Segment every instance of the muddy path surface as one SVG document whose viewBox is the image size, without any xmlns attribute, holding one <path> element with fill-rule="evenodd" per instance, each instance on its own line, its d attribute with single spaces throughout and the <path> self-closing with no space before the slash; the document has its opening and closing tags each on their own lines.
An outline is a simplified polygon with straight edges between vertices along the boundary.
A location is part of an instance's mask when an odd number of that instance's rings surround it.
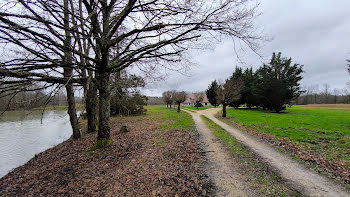
<svg viewBox="0 0 350 197">
<path fill-rule="evenodd" d="M 225 180 L 225 181 L 220 190 L 226 190 L 229 192 L 237 192 L 233 196 L 243 196 L 247 195 L 250 196 L 250 194 L 246 193 L 247 189 L 239 181 L 239 177 L 234 177 L 233 173 L 229 172 L 233 169 L 224 169 L 225 164 L 221 164 L 226 157 L 224 153 L 220 153 L 220 146 L 213 135 L 200 118 L 200 114 L 206 116 L 224 129 L 232 135 L 239 141 L 247 146 L 254 152 L 266 161 L 270 166 L 278 171 L 283 179 L 294 186 L 300 192 L 307 196 L 332 196 L 349 197 L 350 193 L 348 190 L 325 177 L 307 168 L 291 158 L 287 155 L 260 141 L 254 137 L 240 131 L 228 125 L 213 116 L 221 110 L 217 108 L 211 108 L 203 111 L 197 111 L 197 113 L 191 113 L 200 131 L 206 139 L 205 142 L 208 143 L 208 150 L 216 150 L 216 151 L 208 154 L 208 159 L 212 162 L 214 182 L 221 179 Z M 218 165 L 223 165 L 223 168 L 222 168 Z M 223 196 L 219 194 L 218 196 Z"/>
</svg>

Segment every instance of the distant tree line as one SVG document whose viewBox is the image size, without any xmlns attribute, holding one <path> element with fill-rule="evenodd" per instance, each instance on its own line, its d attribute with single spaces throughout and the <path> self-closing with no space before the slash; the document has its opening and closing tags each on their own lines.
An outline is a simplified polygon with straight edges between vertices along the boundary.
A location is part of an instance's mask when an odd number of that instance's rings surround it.
<svg viewBox="0 0 350 197">
<path fill-rule="evenodd" d="M 342 89 L 335 88 L 331 88 L 329 84 L 323 84 L 322 86 L 316 85 L 309 86 L 304 88 L 304 93 L 299 97 L 295 100 L 295 104 L 299 105 L 316 104 L 350 104 L 350 91 L 349 87 L 346 87 Z"/>
<path fill-rule="evenodd" d="M 30 87 L 29 86 L 27 91 L 21 91 L 14 95 L 11 93 L 8 95 L 0 98 L 0 110 L 3 112 L 7 110 L 29 110 L 35 108 L 41 108 L 47 106 L 66 106 L 68 105 L 67 101 L 67 97 L 65 93 L 60 89 L 53 92 L 49 92 L 41 89 L 38 89 L 34 86 Z M 76 103 L 81 104 L 82 102 L 82 98 L 76 97 Z"/>
<path fill-rule="evenodd" d="M 299 83 L 302 78 L 303 66 L 298 64 L 292 64 L 292 59 L 282 57 L 280 52 L 279 54 L 273 53 L 270 63 L 262 66 L 254 72 L 253 72 L 252 68 L 248 68 L 243 71 L 243 69 L 239 67 L 236 68 L 232 76 L 223 83 L 218 83 L 217 81 L 213 81 L 209 86 L 206 92 L 209 102 L 214 106 L 221 104 L 223 107 L 223 116 L 226 117 L 226 106 L 237 108 L 244 106 L 248 108 L 256 107 L 277 112 L 284 110 L 287 105 L 292 105 L 294 100 L 298 98 L 303 93 Z"/>
</svg>

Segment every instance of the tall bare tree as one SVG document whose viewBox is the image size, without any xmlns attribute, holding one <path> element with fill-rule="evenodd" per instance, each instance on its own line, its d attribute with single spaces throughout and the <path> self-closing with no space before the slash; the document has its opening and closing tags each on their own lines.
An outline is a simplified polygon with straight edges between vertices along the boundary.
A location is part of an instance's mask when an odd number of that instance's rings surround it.
<svg viewBox="0 0 350 197">
<path fill-rule="evenodd" d="M 242 81 L 234 79 L 227 79 L 225 83 L 223 84 L 224 83 L 219 84 L 219 88 L 217 90 L 217 101 L 223 106 L 223 110 L 222 117 L 226 117 L 226 107 L 231 103 L 240 99 L 240 93 L 243 87 L 243 85 Z"/>
<path fill-rule="evenodd" d="M 163 100 L 167 105 L 168 108 L 170 105 L 170 109 L 173 102 L 174 102 L 173 91 L 165 91 L 167 92 L 163 92 L 162 97 Z"/>
<path fill-rule="evenodd" d="M 323 103 L 328 104 L 329 102 L 330 89 L 330 85 L 328 84 L 323 84 L 323 91 L 324 99 Z"/>
<path fill-rule="evenodd" d="M 180 112 L 180 108 L 181 104 L 182 103 L 186 100 L 186 96 L 187 96 L 186 92 L 182 91 L 181 92 L 175 91 L 173 93 L 174 101 L 177 105 L 178 107 L 177 112 Z"/>
</svg>

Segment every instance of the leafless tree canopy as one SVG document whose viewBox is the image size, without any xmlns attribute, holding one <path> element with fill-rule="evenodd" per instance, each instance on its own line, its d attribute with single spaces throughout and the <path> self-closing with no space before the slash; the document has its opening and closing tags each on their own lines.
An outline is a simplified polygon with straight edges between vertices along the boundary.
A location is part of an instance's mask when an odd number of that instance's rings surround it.
<svg viewBox="0 0 350 197">
<path fill-rule="evenodd" d="M 171 108 L 171 105 L 174 101 L 173 92 L 175 91 L 165 91 L 167 92 L 163 92 L 162 97 L 163 101 L 168 105 L 166 106 L 170 105 Z"/>
<path fill-rule="evenodd" d="M 186 92 L 182 91 L 181 92 L 175 91 L 173 93 L 174 100 L 177 105 L 178 105 L 178 110 L 176 111 L 180 112 L 180 107 L 181 103 L 182 103 L 186 100 L 186 96 L 187 96 Z"/>
<path fill-rule="evenodd" d="M 186 96 L 187 96 L 186 92 L 182 91 L 180 92 L 176 91 L 173 93 L 174 101 L 176 104 L 180 104 L 184 102 L 186 100 Z"/>
<path fill-rule="evenodd" d="M 219 87 L 217 93 L 217 100 L 218 100 L 220 104 L 225 104 L 227 105 L 239 99 L 240 97 L 240 92 L 243 86 L 242 82 L 238 80 L 233 80 L 227 79 L 225 83 L 223 84 L 219 84 Z"/>
<path fill-rule="evenodd" d="M 65 67 L 71 67 L 76 68 L 76 64 L 90 70 L 101 69 L 106 69 L 110 71 L 117 71 L 134 64 L 141 66 L 150 66 L 149 62 L 152 61 L 152 65 L 162 65 L 172 69 L 178 68 L 177 64 L 168 64 L 182 61 L 184 52 L 193 47 L 199 47 L 196 44 L 200 37 L 209 38 L 210 33 L 217 37 L 218 33 L 239 38 L 254 50 L 257 46 L 256 41 L 261 38 L 254 34 L 252 21 L 256 14 L 256 7 L 248 0 L 205 1 L 201 0 L 196 1 L 178 0 L 159 1 L 155 0 L 142 1 L 130 0 L 117 1 L 113 0 L 107 1 L 69 0 L 69 29 L 72 47 L 67 48 L 64 43 L 66 37 L 63 19 L 64 8 L 62 1 L 28 1 L 18 0 L 3 2 L 1 6 L 0 19 L 1 23 L 0 32 L 1 43 L 4 48 L 3 54 L 7 57 L 2 59 L 0 73 L 7 76 L 22 77 L 29 77 L 33 80 L 39 80 L 64 83 L 63 79 L 55 78 L 56 74 L 63 74 L 60 68 Z M 74 54 L 74 65 L 67 65 L 62 62 L 66 49 Z M 80 70 L 76 69 L 76 76 L 85 76 Z M 101 68 L 102 61 L 106 61 L 105 67 Z M 14 71 L 21 71 L 21 75 Z M 74 78 L 73 82 L 80 82 Z M 91 51 L 88 46 L 92 46 Z"/>
<path fill-rule="evenodd" d="M 0 75 L 8 77 L 2 79 L 2 83 L 17 83 L 19 79 L 25 83 L 40 81 L 52 84 L 65 84 L 68 93 L 72 89 L 70 84 L 76 84 L 83 85 L 86 89 L 92 77 L 96 77 L 96 84 L 99 94 L 99 139 L 109 139 L 110 73 L 120 71 L 132 65 L 145 69 L 152 70 L 152 67 L 161 66 L 173 70 L 182 69 L 189 65 L 184 64 L 188 50 L 192 48 L 200 48 L 204 41 L 210 41 L 216 39 L 222 35 L 231 37 L 244 43 L 253 50 L 257 50 L 257 44 L 261 37 L 255 33 L 253 26 L 253 20 L 256 16 L 257 5 L 251 0 L 214 0 L 210 1 L 202 0 L 193 1 L 185 0 L 98 0 L 58 0 L 46 1 L 2 0 L 0 7 L 0 41 L 3 57 L 0 61 Z"/>
</svg>

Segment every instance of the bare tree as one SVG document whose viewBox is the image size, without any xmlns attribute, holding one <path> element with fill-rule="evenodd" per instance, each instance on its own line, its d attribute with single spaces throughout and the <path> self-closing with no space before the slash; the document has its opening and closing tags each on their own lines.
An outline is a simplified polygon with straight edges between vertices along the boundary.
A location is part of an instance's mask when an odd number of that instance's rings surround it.
<svg viewBox="0 0 350 197">
<path fill-rule="evenodd" d="M 167 105 L 168 108 L 170 105 L 170 109 L 173 102 L 174 102 L 173 100 L 174 98 L 173 91 L 165 91 L 167 92 L 163 92 L 162 97 L 163 100 Z"/>
<path fill-rule="evenodd" d="M 200 104 L 204 99 L 205 95 L 204 96 L 204 92 L 200 92 L 192 94 L 194 95 L 194 100 L 196 104 L 197 110 Z"/>
<path fill-rule="evenodd" d="M 226 117 L 226 107 L 231 103 L 239 99 L 240 99 L 240 93 L 243 87 L 243 83 L 239 80 L 229 79 L 228 78 L 224 84 L 219 84 L 219 87 L 217 91 L 217 99 L 220 104 L 222 104 L 223 108 L 223 110 L 222 117 Z"/>
<path fill-rule="evenodd" d="M 342 92 L 343 92 L 345 98 L 344 99 L 344 103 L 349 104 L 350 102 L 350 93 L 349 88 L 343 88 Z"/>
<path fill-rule="evenodd" d="M 177 112 L 180 112 L 180 108 L 181 104 L 182 103 L 186 100 L 186 96 L 187 96 L 186 92 L 183 91 L 181 92 L 174 91 L 173 93 L 174 101 L 177 105 L 178 107 Z"/>
<path fill-rule="evenodd" d="M 337 104 L 338 101 L 338 97 L 340 93 L 340 90 L 336 88 L 334 88 L 333 91 L 334 100 L 334 104 Z"/>
<path fill-rule="evenodd" d="M 82 84 L 87 89 L 86 81 L 95 81 L 86 78 L 86 71 L 94 72 L 94 76 L 99 95 L 98 112 L 98 140 L 110 139 L 110 102 L 111 94 L 110 79 L 111 73 L 118 72 L 132 65 L 142 68 L 151 68 L 155 65 L 174 70 L 185 69 L 189 65 L 181 63 L 187 56 L 188 48 L 201 48 L 203 41 L 218 38 L 222 35 L 234 38 L 237 41 L 245 43 L 248 47 L 255 51 L 257 47 L 257 41 L 262 38 L 253 31 L 253 20 L 256 15 L 256 6 L 249 0 L 215 0 L 211 1 L 201 0 L 194 1 L 182 0 L 147 1 L 143 0 L 110 0 L 93 1 L 81 0 L 47 1 L 31 1 L 17 0 L 3 5 L 0 14 L 0 38 L 3 45 L 18 50 L 2 60 L 1 64 L 0 75 L 64 84 Z M 84 40 L 91 46 L 91 51 L 85 51 Z M 68 2 L 71 9 L 65 9 Z M 21 8 L 26 12 L 17 12 Z M 71 37 L 71 46 L 67 43 Z M 69 10 L 69 18 L 65 17 Z M 69 21 L 69 27 L 67 31 L 67 21 Z M 65 77 L 57 77 L 58 73 Z M 112 53 L 115 49 L 118 53 Z M 73 74 L 69 70 L 73 68 Z M 6 52 L 10 51 L 7 47 Z"/>
<path fill-rule="evenodd" d="M 324 101 L 324 103 L 328 104 L 329 102 L 330 87 L 330 85 L 328 84 L 324 84 L 323 87 Z"/>
<path fill-rule="evenodd" d="M 80 62 L 84 62 L 83 48 L 80 39 L 82 34 L 74 31 L 76 25 L 76 21 L 81 21 L 82 12 L 75 13 L 74 10 L 78 1 L 67 0 L 59 1 L 27 1 L 20 0 L 6 2 L 1 5 L 2 9 L 0 13 L 0 38 L 4 51 L 7 55 L 0 61 L 0 75 L 9 77 L 6 83 L 24 83 L 46 82 L 49 86 L 58 85 L 56 87 L 65 86 L 67 92 L 68 112 L 73 130 L 73 138 L 80 138 L 80 130 L 75 107 L 74 89 L 72 84 L 86 84 L 87 80 L 84 77 L 84 69 L 76 67 Z"/>
<path fill-rule="evenodd" d="M 313 90 L 314 94 L 314 104 L 315 104 L 319 103 L 317 101 L 317 97 L 319 90 L 319 85 L 317 85 L 313 86 L 313 88 L 314 92 Z"/>
</svg>

